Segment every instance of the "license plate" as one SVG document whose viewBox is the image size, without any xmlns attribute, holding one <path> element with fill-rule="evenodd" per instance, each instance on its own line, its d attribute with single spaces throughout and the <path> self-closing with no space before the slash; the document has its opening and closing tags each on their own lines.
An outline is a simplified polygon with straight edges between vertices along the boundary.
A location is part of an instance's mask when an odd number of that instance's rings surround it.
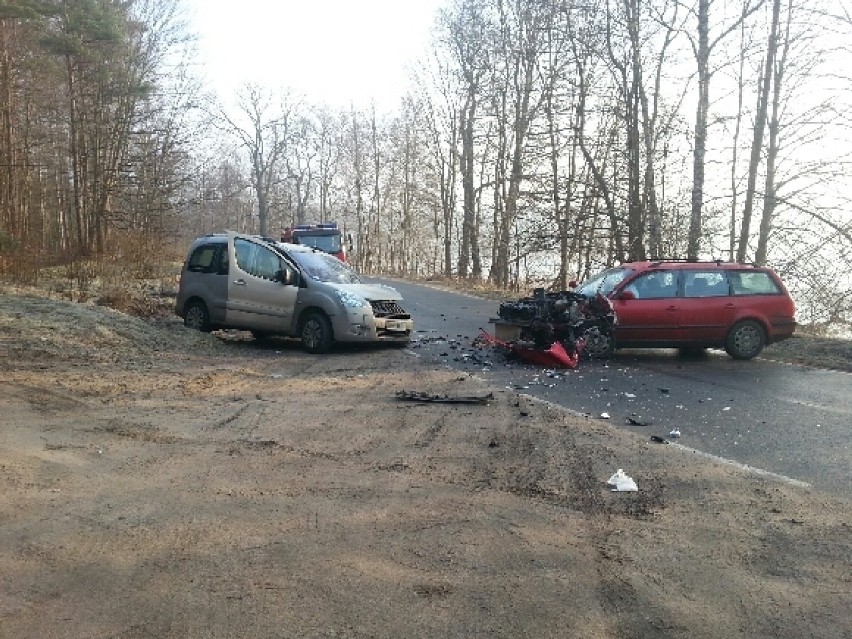
<svg viewBox="0 0 852 639">
<path fill-rule="evenodd" d="M 406 323 L 396 320 L 387 320 L 385 324 L 386 330 L 393 331 L 406 331 Z"/>
</svg>

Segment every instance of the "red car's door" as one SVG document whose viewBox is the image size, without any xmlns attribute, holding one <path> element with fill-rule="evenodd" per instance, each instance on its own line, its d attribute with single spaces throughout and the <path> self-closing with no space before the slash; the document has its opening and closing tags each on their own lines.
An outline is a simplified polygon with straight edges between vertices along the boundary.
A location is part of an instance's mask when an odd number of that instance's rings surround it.
<svg viewBox="0 0 852 639">
<path fill-rule="evenodd" d="M 726 270 L 687 270 L 683 271 L 684 289 L 680 314 L 680 325 L 684 339 L 696 345 L 720 345 L 724 343 L 725 335 L 735 319 L 736 309 L 735 300 L 732 296 Z"/>
<path fill-rule="evenodd" d="M 619 345 L 662 343 L 675 343 L 679 341 L 679 314 L 681 301 L 678 297 L 679 271 L 655 271 L 642 273 L 619 289 L 614 295 L 613 303 L 617 318 L 616 340 Z"/>
</svg>

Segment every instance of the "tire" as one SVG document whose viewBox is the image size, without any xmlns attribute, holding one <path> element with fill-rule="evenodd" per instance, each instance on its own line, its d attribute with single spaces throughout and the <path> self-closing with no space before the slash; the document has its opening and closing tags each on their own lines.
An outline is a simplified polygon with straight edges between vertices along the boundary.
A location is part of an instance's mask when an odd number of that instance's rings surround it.
<svg viewBox="0 0 852 639">
<path fill-rule="evenodd" d="M 303 346 L 306 351 L 313 354 L 322 354 L 330 351 L 333 341 L 333 333 L 331 324 L 328 318 L 325 314 L 318 312 L 311 312 L 303 320 L 301 324 L 300 335 Z"/>
<path fill-rule="evenodd" d="M 184 320 L 184 326 L 188 328 L 207 333 L 211 331 L 210 317 L 209 312 L 205 304 L 199 300 L 192 300 L 187 305 L 185 309 Z"/>
<path fill-rule="evenodd" d="M 730 330 L 726 338 L 725 345 L 725 350 L 732 358 L 741 360 L 750 359 L 756 356 L 761 352 L 765 345 L 766 339 L 764 330 L 758 322 L 751 320 L 743 320 L 735 324 Z"/>
<path fill-rule="evenodd" d="M 603 329 L 597 326 L 592 326 L 583 333 L 583 338 L 585 341 L 584 353 L 590 358 L 601 359 L 609 358 L 615 351 L 615 342 L 613 330 Z"/>
</svg>

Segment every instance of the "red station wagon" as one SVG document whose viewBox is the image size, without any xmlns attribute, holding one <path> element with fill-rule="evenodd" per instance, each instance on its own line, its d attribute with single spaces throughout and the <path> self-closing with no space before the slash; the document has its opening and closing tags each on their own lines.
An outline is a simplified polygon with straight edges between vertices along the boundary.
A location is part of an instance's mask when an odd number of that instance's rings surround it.
<svg viewBox="0 0 852 639">
<path fill-rule="evenodd" d="M 617 317 L 615 340 L 617 348 L 644 347 L 664 347 L 687 348 L 723 347 L 730 356 L 737 359 L 749 359 L 759 354 L 765 345 L 791 337 L 795 329 L 795 304 L 780 279 L 771 269 L 743 264 L 720 262 L 647 261 L 626 263 L 606 270 L 579 286 L 575 291 L 588 295 L 603 293 L 612 300 Z"/>
</svg>

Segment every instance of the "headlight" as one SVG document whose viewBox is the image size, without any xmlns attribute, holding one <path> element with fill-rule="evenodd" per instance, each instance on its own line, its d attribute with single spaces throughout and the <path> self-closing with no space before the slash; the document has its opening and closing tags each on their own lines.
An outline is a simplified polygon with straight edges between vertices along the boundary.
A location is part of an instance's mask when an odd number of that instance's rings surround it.
<svg viewBox="0 0 852 639">
<path fill-rule="evenodd" d="M 360 296 L 350 292 L 341 290 L 336 290 L 337 297 L 344 306 L 352 308 L 357 308 L 365 306 L 369 306 L 367 300 Z"/>
</svg>

